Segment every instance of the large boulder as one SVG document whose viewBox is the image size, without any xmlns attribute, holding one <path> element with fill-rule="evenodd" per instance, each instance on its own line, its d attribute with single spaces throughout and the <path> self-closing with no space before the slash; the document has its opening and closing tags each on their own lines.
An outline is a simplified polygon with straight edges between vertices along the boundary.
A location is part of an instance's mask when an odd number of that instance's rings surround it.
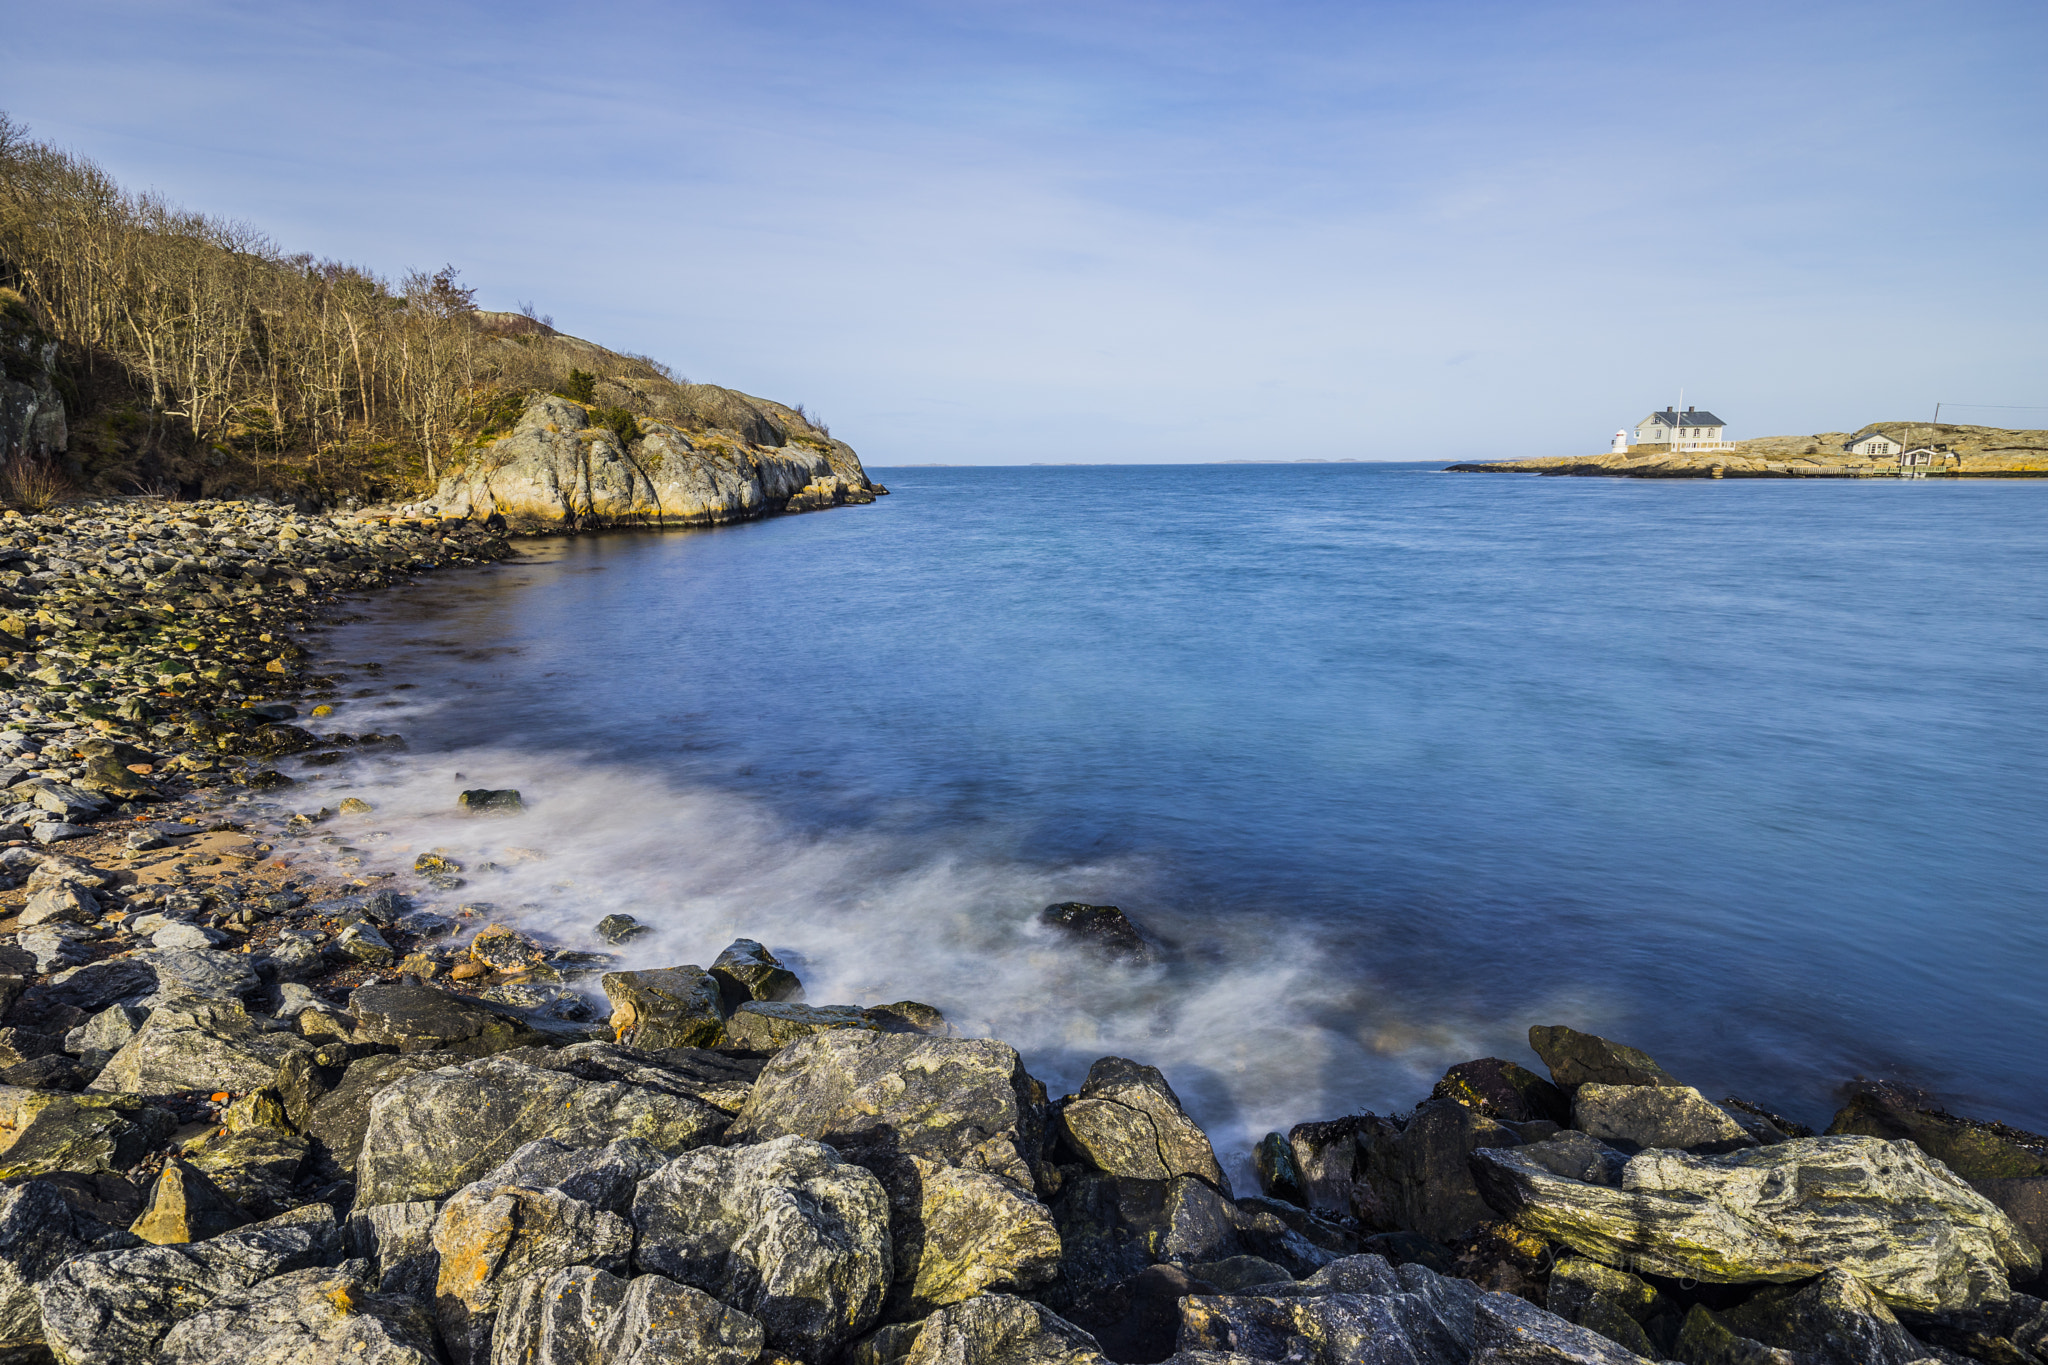
<svg viewBox="0 0 2048 1365">
<path fill-rule="evenodd" d="M 335 1264 L 342 1250 L 340 1231 L 326 1205 L 315 1205 L 269 1221 L 236 1230 L 199 1243 L 94 1252 L 67 1261 L 35 1285 L 46 1339 L 62 1365 L 128 1365 L 153 1359 L 158 1345 L 176 1324 L 200 1312 L 220 1296 L 290 1272 Z"/>
<path fill-rule="evenodd" d="M 1587 1081 L 1610 1085 L 1675 1085 L 1679 1083 L 1644 1052 L 1560 1025 L 1536 1026 L 1529 1029 L 1530 1047 L 1544 1062 L 1557 1086 L 1568 1095 Z"/>
<path fill-rule="evenodd" d="M 625 1298 L 629 1282 L 594 1266 L 580 1265 L 525 1276 L 504 1294 L 494 1326 L 491 1359 L 494 1365 L 590 1365 L 603 1359 L 599 1350 Z"/>
<path fill-rule="evenodd" d="M 737 939 L 722 952 L 708 970 L 719 984 L 728 1013 L 749 1001 L 774 1002 L 801 1002 L 805 996 L 800 979 L 760 943 L 749 939 Z"/>
<path fill-rule="evenodd" d="M 2034 1272 L 2041 1256 L 1996 1207 L 1910 1143 L 1862 1137 L 1806 1138 L 1714 1157 L 1653 1149 L 1629 1159 L 1616 1187 L 1562 1176 L 1547 1164 L 1549 1143 L 1476 1152 L 1472 1165 L 1487 1202 L 1518 1225 L 1594 1259 L 1659 1274 L 1719 1283 L 1802 1281 L 1832 1268 L 1850 1269 L 1891 1305 L 1932 1311 L 1967 1308 L 2008 1295 L 2008 1271 Z"/>
<path fill-rule="evenodd" d="M 1473 1152 L 1485 1147 L 1513 1147 L 1519 1140 L 1512 1131 L 1480 1112 L 1447 1098 L 1427 1100 L 1400 1129 L 1388 1124 L 1377 1125 L 1363 1144 L 1363 1178 L 1374 1193 L 1375 1229 L 1412 1231 L 1438 1242 L 1449 1242 L 1476 1224 L 1492 1219 L 1494 1213 L 1480 1194 L 1469 1163 Z"/>
<path fill-rule="evenodd" d="M 632 1253 L 634 1229 L 623 1219 L 554 1190 L 478 1183 L 461 1189 L 440 1209 L 431 1237 L 439 1262 L 433 1315 L 455 1365 L 481 1365 L 490 1360 L 492 1327 L 502 1298 L 522 1279 L 574 1265 L 591 1265 L 610 1271 L 624 1270 Z"/>
<path fill-rule="evenodd" d="M 365 1277 L 363 1264 L 357 1261 L 336 1269 L 308 1268 L 276 1276 L 245 1289 L 232 1289 L 213 1299 L 205 1308 L 180 1322 L 166 1334 L 155 1360 L 161 1365 L 220 1365 L 224 1362 L 247 1362 L 251 1365 L 439 1365 L 433 1323 L 423 1305 L 408 1297 L 381 1294 Z"/>
<path fill-rule="evenodd" d="M 738 1005 L 726 1021 L 723 1038 L 725 1046 L 761 1052 L 773 1052 L 800 1038 L 826 1030 L 847 1028 L 881 1031 L 881 1025 L 860 1008 L 848 1006 L 814 1006 L 793 1002 L 747 1001 Z"/>
<path fill-rule="evenodd" d="M 1886 1305 L 1854 1275 L 1835 1268 L 1806 1286 L 1772 1286 L 1720 1315 L 1724 1325 L 1739 1336 L 1823 1365 L 1913 1365 L 1931 1353 L 1902 1326 Z"/>
<path fill-rule="evenodd" d="M 1496 1121 L 1511 1123 L 1547 1121 L 1563 1125 L 1570 1121 L 1570 1101 L 1558 1087 L 1511 1061 L 1488 1057 L 1452 1066 L 1432 1090 L 1432 1096 L 1449 1098 Z"/>
<path fill-rule="evenodd" d="M 1060 1121 L 1063 1138 L 1088 1165 L 1114 1176 L 1162 1181 L 1185 1175 L 1202 1179 L 1228 1197 L 1232 1191 L 1205 1133 L 1187 1114 L 1174 1091 L 1158 1069 L 1117 1057 L 1103 1057 L 1092 1064 L 1081 1092 L 1061 1106 Z"/>
<path fill-rule="evenodd" d="M 1180 1352 L 1224 1352 L 1300 1365 L 1409 1365 L 1462 1365 L 1472 1357 L 1475 1307 L 1486 1295 L 1471 1282 L 1440 1276 L 1416 1264 L 1393 1268 L 1378 1256 L 1361 1256 L 1334 1263 L 1308 1282 L 1267 1286 L 1242 1295 L 1192 1296 L 1181 1301 Z"/>
<path fill-rule="evenodd" d="M 523 1145 L 502 1164 L 484 1176 L 481 1183 L 554 1189 L 597 1208 L 624 1216 L 629 1213 L 640 1182 L 660 1169 L 669 1159 L 643 1139 L 623 1138 L 599 1147 L 573 1147 L 548 1137 Z"/>
<path fill-rule="evenodd" d="M 311 1143 L 312 1155 L 339 1176 L 353 1173 L 375 1100 L 386 1088 L 411 1077 L 462 1064 L 467 1059 L 451 1053 L 380 1054 L 355 1057 L 338 1069 L 331 1086 L 303 1088 L 297 1097 L 290 1092 L 286 1078 L 302 1070 L 310 1079 L 315 1068 L 305 1065 L 313 1059 L 299 1053 L 280 1068 L 280 1090 L 286 1090 L 285 1101 L 297 1128 Z"/>
<path fill-rule="evenodd" d="M 117 1051 L 90 1086 L 91 1090 L 154 1095 L 195 1090 L 244 1092 L 268 1086 L 286 1057 L 295 1052 L 310 1051 L 313 1045 L 297 1035 L 261 1029 L 239 1002 L 180 992 L 159 1002 L 131 1040 Z"/>
<path fill-rule="evenodd" d="M 1509 1293 L 1484 1294 L 1473 1306 L 1472 1365 L 1642 1365 L 1642 1357 L 1590 1329 L 1572 1324 Z"/>
<path fill-rule="evenodd" d="M 364 985 L 351 995 L 348 1009 L 357 1022 L 355 1040 L 391 1046 L 404 1053 L 431 1052 L 483 1056 L 536 1043 L 540 1037 L 512 1011 L 421 984 L 399 982 Z"/>
<path fill-rule="evenodd" d="M 711 1048 L 721 1040 L 725 1025 L 725 1011 L 718 980 L 699 966 L 687 965 L 654 970 L 608 973 L 599 981 L 613 1007 L 610 1023 L 618 1043 L 646 1050 L 682 1047 Z"/>
<path fill-rule="evenodd" d="M 619 1138 L 640 1138 L 668 1156 L 716 1140 L 727 1126 L 728 1116 L 696 1100 L 646 1087 L 617 1082 L 587 1082 L 567 1073 L 538 1069 L 494 1056 L 410 1077 L 380 1090 L 372 1101 L 356 1168 L 359 1206 L 441 1198 L 484 1175 L 530 1141 L 549 1137 L 569 1146 L 597 1146 Z"/>
<path fill-rule="evenodd" d="M 725 1139 L 731 1143 L 756 1142 L 791 1134 L 825 1142 L 857 1161 L 907 1155 L 998 1175 L 1032 1190 L 1043 1134 L 1043 1090 L 1025 1071 L 1015 1050 L 997 1041 L 831 1030 L 793 1042 L 768 1062 Z"/>
<path fill-rule="evenodd" d="M 1679 1149 L 1704 1153 L 1720 1153 L 1757 1145 L 1757 1140 L 1726 1111 L 1706 1100 L 1696 1088 L 1680 1086 L 1612 1085 L 1590 1082 L 1580 1085 L 1572 1100 L 1573 1128 L 1621 1150 L 1633 1152 L 1651 1148 Z"/>
<path fill-rule="evenodd" d="M 1242 1234 L 1240 1211 L 1204 1181 L 1185 1176 L 1169 1181 L 1142 1181 L 1090 1172 L 1070 1177 L 1051 1206 L 1060 1238 L 1060 1272 L 1043 1294 L 1057 1308 L 1066 1308 L 1085 1296 L 1125 1280 L 1157 1262 L 1188 1266 L 1218 1262 L 1253 1251 Z"/>
<path fill-rule="evenodd" d="M 430 1303 L 433 1299 L 439 1271 L 439 1257 L 431 1239 L 441 1206 L 432 1200 L 358 1207 L 350 1212 L 346 1229 L 350 1256 L 367 1262 L 378 1292 L 404 1295 Z"/>
<path fill-rule="evenodd" d="M 820 1142 L 789 1136 L 745 1148 L 705 1148 L 681 1154 L 641 1183 L 631 1209 L 638 1239 L 633 1266 L 698 1288 L 756 1318 L 776 1349 L 821 1365 L 878 1319 L 893 1273 L 888 1198 L 876 1178 Z"/>
</svg>

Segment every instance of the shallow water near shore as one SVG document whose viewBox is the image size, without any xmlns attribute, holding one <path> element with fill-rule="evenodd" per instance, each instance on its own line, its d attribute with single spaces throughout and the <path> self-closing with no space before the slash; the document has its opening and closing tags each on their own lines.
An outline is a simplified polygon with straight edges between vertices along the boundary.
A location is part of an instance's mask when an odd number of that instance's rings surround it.
<svg viewBox="0 0 2048 1365">
<path fill-rule="evenodd" d="M 1236 1156 L 1265 1129 L 1365 1109 L 1407 1109 L 1449 1063 L 1489 1053 L 1525 1062 L 1528 1024 L 1563 1022 L 1634 1043 L 1714 1098 L 1732 1092 L 1820 1125 L 1849 1077 L 1880 1074 L 1929 1087 L 1960 1112 L 2047 1128 L 2048 724 L 2035 695 L 2048 669 L 2048 484 L 1665 482 L 1439 474 L 1431 465 L 878 469 L 896 495 L 869 506 L 708 531 L 524 542 L 525 562 L 433 578 L 378 600 L 312 643 L 316 657 L 385 665 L 354 673 L 334 726 L 405 733 L 410 753 L 306 772 L 300 807 L 363 793 L 379 810 L 350 839 L 387 870 L 434 846 L 500 865 L 440 901 L 486 900 L 572 941 L 614 909 L 658 927 L 626 950 L 629 966 L 703 962 L 741 932 L 794 959 L 817 1003 L 920 999 L 1017 1046 L 1057 1094 L 1106 1051 L 1154 1062 Z M 1045 934 L 1032 917 L 1059 899 L 1118 904 L 1176 952 L 1159 968 L 1105 965 Z M 456 789 L 517 786 L 531 810 L 508 819 L 456 819 Z"/>
</svg>

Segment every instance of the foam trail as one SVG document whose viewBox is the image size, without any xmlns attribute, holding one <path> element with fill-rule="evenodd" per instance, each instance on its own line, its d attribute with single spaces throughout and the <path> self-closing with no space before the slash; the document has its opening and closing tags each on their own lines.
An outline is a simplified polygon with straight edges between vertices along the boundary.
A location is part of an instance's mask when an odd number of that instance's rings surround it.
<svg viewBox="0 0 2048 1365">
<path fill-rule="evenodd" d="M 758 938 L 799 970 L 812 1003 L 875 1004 L 912 998 L 938 1007 L 965 1032 L 1012 1042 L 1055 1096 L 1077 1087 L 1093 1058 L 1114 1052 L 1159 1066 L 1241 1175 L 1245 1154 L 1263 1131 L 1369 1107 L 1406 1108 L 1447 1063 L 1485 1051 L 1466 1028 L 1408 1026 L 1367 982 L 1331 979 L 1314 933 L 1264 915 L 1180 921 L 1164 908 L 1136 913 L 1145 926 L 1178 937 L 1181 951 L 1167 964 L 1135 967 L 1107 961 L 1036 922 L 1040 907 L 1076 897 L 1147 906 L 1148 871 L 1141 863 L 1038 867 L 996 852 L 966 833 L 948 846 L 886 833 L 807 834 L 793 830 L 755 801 L 720 790 L 678 786 L 650 772 L 561 753 L 470 749 L 451 754 L 362 756 L 343 767 L 305 770 L 291 800 L 301 810 L 360 795 L 376 806 L 373 816 L 336 818 L 309 847 L 352 873 L 405 873 L 421 851 L 443 850 L 471 868 L 461 891 L 420 893 L 421 905 L 488 904 L 487 916 L 466 923 L 509 922 L 568 946 L 601 948 L 590 929 L 605 913 L 628 912 L 654 930 L 615 951 L 627 969 L 707 962 L 735 936 Z M 516 816 L 471 815 L 455 809 L 454 793 L 468 787 L 518 787 L 529 808 Z"/>
</svg>

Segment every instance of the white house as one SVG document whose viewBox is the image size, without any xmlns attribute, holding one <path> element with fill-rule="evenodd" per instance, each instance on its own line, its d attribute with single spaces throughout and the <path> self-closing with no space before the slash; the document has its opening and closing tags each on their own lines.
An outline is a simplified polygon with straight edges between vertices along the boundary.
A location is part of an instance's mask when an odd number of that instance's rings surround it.
<svg viewBox="0 0 2048 1365">
<path fill-rule="evenodd" d="M 1848 453 L 1865 456 L 1888 457 L 1898 455 L 1904 448 L 1902 444 L 1880 433 L 1875 433 L 1854 442 L 1846 447 Z"/>
<path fill-rule="evenodd" d="M 1675 449 L 1719 448 L 1728 444 L 1725 439 L 1725 423 L 1712 413 L 1689 407 L 1681 413 L 1672 408 L 1652 413 L 1638 424 L 1633 433 L 1633 445 L 1668 445 Z"/>
</svg>

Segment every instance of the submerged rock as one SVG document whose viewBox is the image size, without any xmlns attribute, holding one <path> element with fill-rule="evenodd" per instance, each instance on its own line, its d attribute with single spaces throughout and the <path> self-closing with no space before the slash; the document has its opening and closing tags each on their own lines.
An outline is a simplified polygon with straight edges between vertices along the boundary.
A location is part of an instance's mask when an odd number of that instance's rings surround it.
<svg viewBox="0 0 2048 1365">
<path fill-rule="evenodd" d="M 1557 1175 L 1546 1163 L 1548 1145 L 1479 1151 L 1472 1162 L 1487 1201 L 1515 1223 L 1598 1261 L 1716 1283 L 1804 1280 L 1834 1268 L 1850 1269 L 1892 1306 L 1937 1310 L 1966 1308 L 2008 1295 L 2008 1269 L 2032 1274 L 2041 1256 L 1996 1207 L 1910 1143 L 1870 1138 L 1807 1138 L 1713 1157 L 1652 1149 L 1627 1161 L 1618 1189 Z"/>
<path fill-rule="evenodd" d="M 1070 902 L 1051 905 L 1040 912 L 1038 919 L 1071 940 L 1090 947 L 1108 957 L 1136 963 L 1148 963 L 1157 959 L 1157 951 L 1119 907 Z"/>
</svg>

